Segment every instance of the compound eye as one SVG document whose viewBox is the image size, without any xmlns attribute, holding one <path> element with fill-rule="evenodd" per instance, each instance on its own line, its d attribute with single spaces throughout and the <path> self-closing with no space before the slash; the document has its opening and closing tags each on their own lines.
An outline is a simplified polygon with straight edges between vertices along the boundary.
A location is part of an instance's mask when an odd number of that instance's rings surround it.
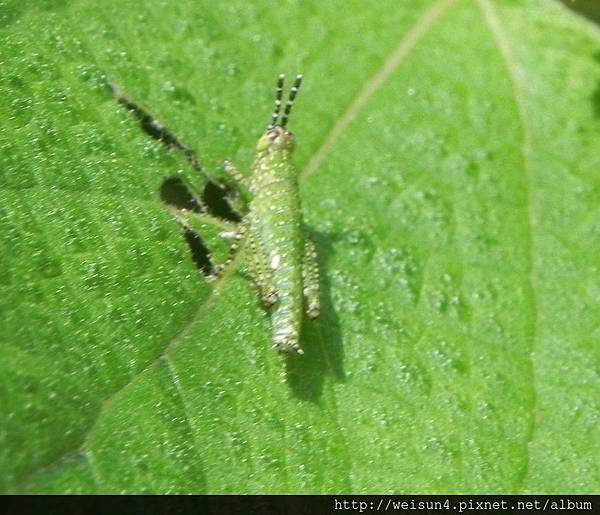
<svg viewBox="0 0 600 515">
<path fill-rule="evenodd" d="M 276 137 L 272 136 L 273 131 L 269 131 L 260 138 L 257 145 L 257 151 L 263 151 L 270 147 Z"/>
</svg>

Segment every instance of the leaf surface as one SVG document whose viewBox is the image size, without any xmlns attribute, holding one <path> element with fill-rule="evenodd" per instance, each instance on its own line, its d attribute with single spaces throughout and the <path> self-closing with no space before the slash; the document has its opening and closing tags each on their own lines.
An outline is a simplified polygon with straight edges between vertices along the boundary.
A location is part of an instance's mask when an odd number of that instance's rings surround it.
<svg viewBox="0 0 600 515">
<path fill-rule="evenodd" d="M 6 3 L 0 16 L 1 59 L 0 96 L 0 325 L 4 348 L 0 356 L 0 465 L 2 489 L 9 492 L 396 493 L 598 492 L 600 485 L 600 281 L 597 252 L 600 235 L 599 129 L 600 43 L 597 30 L 559 5 L 545 1 L 439 0 L 360 2 L 209 2 L 50 1 Z M 184 238 L 159 196 L 166 178 L 183 177 L 201 187 L 203 179 L 180 154 L 151 139 L 114 99 L 106 83 L 115 82 L 198 153 L 206 171 L 218 171 L 220 160 L 231 157 L 248 174 L 255 144 L 270 117 L 273 80 L 279 72 L 304 74 L 305 82 L 291 123 L 299 144 L 297 155 L 306 222 L 317 242 L 321 264 L 324 310 L 320 320 L 304 325 L 304 357 L 281 357 L 270 349 L 269 323 L 248 280 L 233 270 L 213 287 L 201 279 Z"/>
</svg>

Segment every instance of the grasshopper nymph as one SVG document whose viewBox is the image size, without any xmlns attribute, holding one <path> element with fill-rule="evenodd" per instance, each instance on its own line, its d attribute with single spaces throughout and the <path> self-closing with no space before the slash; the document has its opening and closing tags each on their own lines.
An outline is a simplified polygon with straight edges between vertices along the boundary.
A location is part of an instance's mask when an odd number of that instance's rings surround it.
<svg viewBox="0 0 600 515">
<path fill-rule="evenodd" d="M 273 339 L 273 347 L 280 351 L 303 354 L 299 341 L 303 313 L 314 319 L 320 313 L 319 282 L 315 246 L 306 233 L 303 223 L 298 184 L 298 171 L 291 161 L 296 138 L 287 128 L 290 114 L 302 80 L 301 74 L 296 77 L 282 114 L 281 110 L 284 76 L 280 75 L 277 81 L 274 112 L 265 133 L 258 141 L 251 176 L 248 180 L 229 162 L 224 162 L 224 169 L 239 192 L 231 206 L 239 206 L 239 200 L 249 199 L 247 211 L 236 230 L 222 233 L 222 237 L 243 241 L 243 251 L 247 267 L 259 292 L 263 304 L 270 309 Z"/>
<path fill-rule="evenodd" d="M 252 197 L 247 227 L 254 278 L 260 290 L 263 303 L 272 306 L 271 317 L 274 347 L 281 351 L 302 353 L 299 343 L 299 333 L 304 310 L 312 318 L 316 318 L 320 310 L 318 276 L 315 247 L 304 230 L 298 184 L 298 171 L 291 161 L 296 139 L 286 128 L 294 101 L 301 84 L 302 76 L 298 75 L 295 80 L 281 118 L 280 113 L 284 76 L 280 75 L 277 82 L 274 113 L 266 132 L 258 141 L 249 190 Z"/>
</svg>

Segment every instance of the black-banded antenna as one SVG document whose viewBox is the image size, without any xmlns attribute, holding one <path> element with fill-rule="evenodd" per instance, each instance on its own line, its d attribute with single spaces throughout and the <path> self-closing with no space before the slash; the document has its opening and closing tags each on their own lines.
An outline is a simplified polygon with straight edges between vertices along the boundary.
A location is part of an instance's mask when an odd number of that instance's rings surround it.
<svg viewBox="0 0 600 515">
<path fill-rule="evenodd" d="M 274 110 L 272 116 L 271 122 L 268 126 L 268 129 L 272 129 L 273 127 L 278 126 L 285 128 L 288 122 L 293 105 L 302 81 L 302 75 L 297 75 L 292 86 L 281 120 L 279 122 L 279 117 L 281 109 L 284 82 L 285 76 L 281 73 L 277 80 Z"/>
<path fill-rule="evenodd" d="M 285 76 L 282 74 L 280 74 L 277 80 L 276 92 L 275 99 L 275 104 L 271 122 L 267 129 L 273 128 L 276 124 L 278 119 L 281 107 L 281 102 L 284 82 Z"/>
<path fill-rule="evenodd" d="M 299 90 L 302 80 L 302 75 L 297 75 L 295 79 L 294 83 L 290 91 L 290 94 L 288 98 L 284 112 L 281 119 L 281 127 L 284 128 L 286 127 L 295 99 Z"/>
</svg>

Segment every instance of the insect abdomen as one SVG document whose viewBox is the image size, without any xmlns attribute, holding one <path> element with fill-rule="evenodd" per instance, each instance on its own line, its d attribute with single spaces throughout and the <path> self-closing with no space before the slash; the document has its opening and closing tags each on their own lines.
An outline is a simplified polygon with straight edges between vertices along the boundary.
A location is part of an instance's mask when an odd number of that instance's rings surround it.
<svg viewBox="0 0 600 515">
<path fill-rule="evenodd" d="M 302 255 L 304 243 L 303 238 L 300 205 L 296 174 L 291 164 L 283 162 L 264 163 L 264 173 L 260 174 L 256 185 L 257 189 L 251 211 L 256 214 L 255 221 L 257 234 L 271 272 L 272 283 L 278 298 L 271 315 L 274 346 L 283 351 L 298 351 L 298 344 L 303 304 Z"/>
</svg>

